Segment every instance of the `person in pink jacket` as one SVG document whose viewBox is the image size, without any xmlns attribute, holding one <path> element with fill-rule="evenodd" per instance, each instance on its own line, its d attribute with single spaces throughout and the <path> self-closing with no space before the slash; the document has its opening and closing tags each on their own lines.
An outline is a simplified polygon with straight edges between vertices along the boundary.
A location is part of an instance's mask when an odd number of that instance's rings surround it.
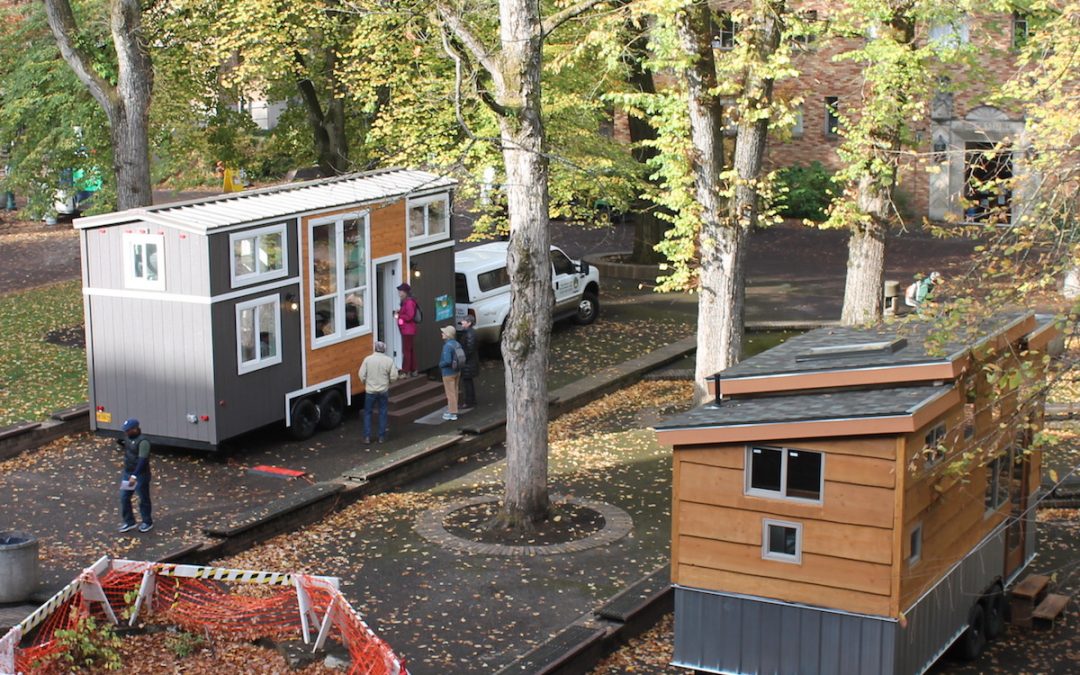
<svg viewBox="0 0 1080 675">
<path fill-rule="evenodd" d="M 414 342 L 417 329 L 417 301 L 411 296 L 411 286 L 407 283 L 402 283 L 397 288 L 401 302 L 400 308 L 396 314 L 398 327 L 402 337 L 403 360 L 401 369 L 409 378 L 418 375 L 414 351 Z"/>
</svg>

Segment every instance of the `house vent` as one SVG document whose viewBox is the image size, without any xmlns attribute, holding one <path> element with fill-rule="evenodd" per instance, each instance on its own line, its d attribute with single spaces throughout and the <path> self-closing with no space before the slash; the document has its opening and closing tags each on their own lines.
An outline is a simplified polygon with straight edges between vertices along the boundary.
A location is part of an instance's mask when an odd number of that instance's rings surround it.
<svg viewBox="0 0 1080 675">
<path fill-rule="evenodd" d="M 897 338 L 893 340 L 852 344 L 843 344 L 819 347 L 815 347 L 796 355 L 796 362 L 831 359 L 838 359 L 893 354 L 907 346 L 907 338 Z"/>
</svg>

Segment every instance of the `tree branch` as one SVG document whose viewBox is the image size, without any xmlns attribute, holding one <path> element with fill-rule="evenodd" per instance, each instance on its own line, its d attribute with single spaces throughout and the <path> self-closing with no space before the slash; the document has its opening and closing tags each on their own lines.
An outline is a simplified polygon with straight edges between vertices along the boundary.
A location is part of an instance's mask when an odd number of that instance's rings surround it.
<svg viewBox="0 0 1080 675">
<path fill-rule="evenodd" d="M 581 0 L 583 1 L 566 8 L 541 22 L 541 38 L 544 38 L 563 24 L 583 14 L 596 5 L 606 1 L 607 0 Z"/>
<path fill-rule="evenodd" d="M 453 38 L 447 32 L 445 24 L 440 32 L 444 50 L 455 63 L 455 110 L 459 123 L 471 138 L 475 138 L 465 122 L 461 110 L 461 89 L 463 78 L 463 72 L 467 67 L 474 82 L 473 90 L 483 103 L 500 116 L 505 116 L 510 114 L 509 110 L 497 102 L 492 94 L 475 82 L 476 78 L 475 70 L 471 66 L 466 54 L 452 44 Z"/>
<path fill-rule="evenodd" d="M 87 56 L 74 45 L 73 38 L 79 31 L 70 4 L 68 0 L 43 0 L 47 20 L 61 54 L 65 61 L 111 119 L 116 102 L 116 89 L 91 69 Z"/>
<path fill-rule="evenodd" d="M 460 15 L 447 5 L 443 3 L 437 3 L 437 12 L 443 19 L 442 23 L 447 26 L 456 38 L 473 56 L 476 60 L 496 81 L 496 85 L 501 85 L 501 73 L 496 62 L 483 44 L 468 28 Z"/>
</svg>

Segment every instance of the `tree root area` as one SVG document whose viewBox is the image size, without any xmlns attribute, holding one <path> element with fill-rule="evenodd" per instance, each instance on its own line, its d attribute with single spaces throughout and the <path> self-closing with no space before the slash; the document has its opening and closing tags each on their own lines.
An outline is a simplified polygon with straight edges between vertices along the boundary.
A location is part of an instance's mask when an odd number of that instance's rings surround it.
<svg viewBox="0 0 1080 675">
<path fill-rule="evenodd" d="M 530 528 L 508 527 L 502 516 L 502 505 L 494 502 L 466 506 L 451 513 L 445 519 L 443 524 L 448 533 L 463 539 L 484 543 L 510 545 L 540 546 L 565 543 L 585 538 L 603 529 L 606 521 L 601 514 L 587 507 L 575 504 L 552 504 L 548 518 L 531 524 Z"/>
</svg>

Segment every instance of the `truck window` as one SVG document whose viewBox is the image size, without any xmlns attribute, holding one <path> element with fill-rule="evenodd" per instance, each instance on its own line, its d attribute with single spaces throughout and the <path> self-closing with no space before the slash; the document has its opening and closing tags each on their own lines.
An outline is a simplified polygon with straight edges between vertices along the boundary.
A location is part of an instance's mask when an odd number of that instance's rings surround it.
<svg viewBox="0 0 1080 675">
<path fill-rule="evenodd" d="M 490 271 L 478 274 L 477 278 L 479 290 L 482 292 L 490 291 L 510 284 L 508 273 L 506 267 L 501 267 Z"/>
<path fill-rule="evenodd" d="M 471 301 L 468 290 L 466 274 L 461 273 L 455 273 L 455 304 L 469 304 Z"/>
<path fill-rule="evenodd" d="M 550 253 L 555 275 L 571 274 L 575 274 L 575 267 L 573 263 L 565 254 L 558 250 L 552 250 Z"/>
</svg>

